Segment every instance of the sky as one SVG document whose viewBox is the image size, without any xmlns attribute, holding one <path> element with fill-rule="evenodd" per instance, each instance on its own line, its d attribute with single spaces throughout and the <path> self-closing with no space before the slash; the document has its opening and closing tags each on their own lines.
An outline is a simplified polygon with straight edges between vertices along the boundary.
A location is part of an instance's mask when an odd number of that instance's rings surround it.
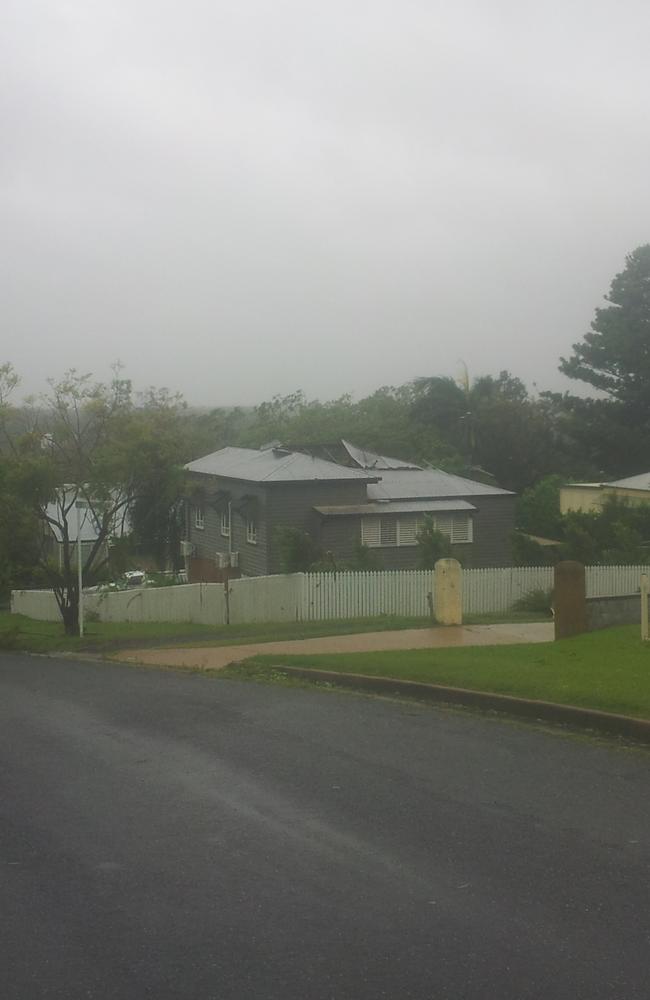
<svg viewBox="0 0 650 1000">
<path fill-rule="evenodd" d="M 71 366 L 105 380 L 118 359 L 137 386 L 168 386 L 200 406 L 248 405 L 302 388 L 309 398 L 355 397 L 423 375 L 459 375 L 462 360 L 473 377 L 508 369 L 539 390 L 576 388 L 557 371 L 558 359 L 582 338 L 627 253 L 650 240 L 650 59 L 650 7 L 645 0 L 344 0 L 183 0 L 5 0 L 0 18 L 0 238 L 2 242 L 0 363 L 10 360 L 23 377 L 23 392 L 38 392 Z"/>
</svg>

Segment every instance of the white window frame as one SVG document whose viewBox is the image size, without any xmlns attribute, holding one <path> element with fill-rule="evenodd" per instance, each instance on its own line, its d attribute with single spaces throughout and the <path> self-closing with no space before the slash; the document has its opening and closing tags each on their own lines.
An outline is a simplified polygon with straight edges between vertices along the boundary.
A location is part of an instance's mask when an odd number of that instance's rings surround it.
<svg viewBox="0 0 650 1000">
<path fill-rule="evenodd" d="M 452 545 L 464 544 L 469 544 L 473 543 L 473 519 L 470 514 L 462 511 L 454 511 L 433 517 L 434 527 L 439 531 L 449 538 Z M 462 526 L 458 523 L 462 517 L 463 521 Z"/>
<path fill-rule="evenodd" d="M 413 547 L 418 544 L 417 536 L 425 525 L 424 515 L 395 517 L 396 539 L 394 543 L 383 542 L 381 538 L 381 515 L 373 515 L 361 518 L 361 544 L 369 548 L 380 548 Z M 458 511 L 432 516 L 434 527 L 446 536 L 452 544 L 471 544 L 473 540 L 473 520 L 469 513 Z M 415 531 L 411 528 L 415 520 Z"/>
<path fill-rule="evenodd" d="M 221 516 L 221 523 L 220 532 L 222 537 L 229 538 L 230 536 L 230 521 L 229 512 L 227 509 L 222 511 Z"/>
<path fill-rule="evenodd" d="M 194 511 L 195 515 L 194 520 L 194 525 L 196 529 L 200 530 L 204 530 L 205 526 L 205 518 L 204 509 L 202 505 L 195 505 Z"/>
<path fill-rule="evenodd" d="M 257 545 L 258 541 L 258 530 L 257 521 L 252 518 L 248 518 L 246 524 L 246 539 L 248 544 Z"/>
</svg>

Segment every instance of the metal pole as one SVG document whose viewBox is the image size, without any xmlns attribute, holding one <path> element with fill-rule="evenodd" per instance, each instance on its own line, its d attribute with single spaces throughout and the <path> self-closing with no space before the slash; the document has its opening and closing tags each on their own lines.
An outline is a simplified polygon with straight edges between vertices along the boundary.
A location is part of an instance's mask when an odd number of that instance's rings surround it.
<svg viewBox="0 0 650 1000">
<path fill-rule="evenodd" d="M 80 517 L 81 503 L 77 501 L 76 505 L 77 515 L 77 558 L 78 580 L 78 615 L 79 634 L 82 638 L 84 633 L 83 608 L 83 579 L 82 556 L 81 533 L 81 519 Z"/>
<path fill-rule="evenodd" d="M 648 575 L 644 573 L 641 576 L 640 590 L 641 600 L 641 636 L 642 640 L 648 640 L 649 636 L 648 606 L 649 586 L 649 580 Z"/>
</svg>

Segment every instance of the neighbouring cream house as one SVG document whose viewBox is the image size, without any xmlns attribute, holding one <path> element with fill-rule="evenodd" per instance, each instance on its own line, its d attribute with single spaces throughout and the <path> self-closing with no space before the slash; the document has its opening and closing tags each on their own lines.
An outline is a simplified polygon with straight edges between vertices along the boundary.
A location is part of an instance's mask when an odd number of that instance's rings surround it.
<svg viewBox="0 0 650 1000">
<path fill-rule="evenodd" d="M 613 481 L 602 483 L 580 483 L 568 484 L 560 488 L 560 508 L 562 515 L 571 511 L 588 512 L 599 512 L 607 500 L 613 498 L 623 500 L 632 505 L 650 503 L 650 472 Z"/>
</svg>

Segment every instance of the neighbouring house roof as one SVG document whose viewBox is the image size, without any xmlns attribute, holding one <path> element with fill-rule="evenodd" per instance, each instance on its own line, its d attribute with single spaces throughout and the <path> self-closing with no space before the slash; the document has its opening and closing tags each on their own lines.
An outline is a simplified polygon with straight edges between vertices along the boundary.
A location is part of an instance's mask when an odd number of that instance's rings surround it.
<svg viewBox="0 0 650 1000">
<path fill-rule="evenodd" d="M 372 501 L 477 496 L 513 495 L 510 491 L 447 473 L 439 469 L 415 470 L 411 468 L 381 471 L 381 481 L 368 486 L 368 499 Z"/>
<path fill-rule="evenodd" d="M 563 484 L 562 489 L 602 489 L 615 488 L 637 490 L 645 492 L 650 492 L 650 472 L 612 481 L 586 482 L 567 483 Z"/>
<path fill-rule="evenodd" d="M 343 516 L 358 515 L 412 513 L 473 511 L 477 508 L 465 500 L 420 500 L 416 501 L 389 502 L 381 501 L 371 503 L 355 505 L 321 506 L 313 507 L 317 512 L 325 516 Z"/>
<path fill-rule="evenodd" d="M 421 470 L 422 466 L 412 463 L 407 462 L 384 455 L 380 455 L 365 449 L 360 448 L 341 438 L 341 443 L 353 462 L 361 468 L 367 470 L 415 469 L 416 470 Z"/>
<path fill-rule="evenodd" d="M 609 482 L 602 485 L 613 487 L 650 491 L 650 472 L 649 472 Z"/>
<path fill-rule="evenodd" d="M 572 483 L 564 484 L 560 489 L 571 489 L 575 488 L 582 489 L 600 489 L 612 484 L 599 482 L 583 482 L 579 483 Z"/>
<path fill-rule="evenodd" d="M 320 481 L 355 480 L 370 483 L 376 482 L 377 478 L 364 471 L 347 467 L 299 452 L 293 452 L 280 448 L 262 450 L 228 447 L 189 463 L 185 467 L 188 471 L 252 482 L 297 482 Z"/>
</svg>

